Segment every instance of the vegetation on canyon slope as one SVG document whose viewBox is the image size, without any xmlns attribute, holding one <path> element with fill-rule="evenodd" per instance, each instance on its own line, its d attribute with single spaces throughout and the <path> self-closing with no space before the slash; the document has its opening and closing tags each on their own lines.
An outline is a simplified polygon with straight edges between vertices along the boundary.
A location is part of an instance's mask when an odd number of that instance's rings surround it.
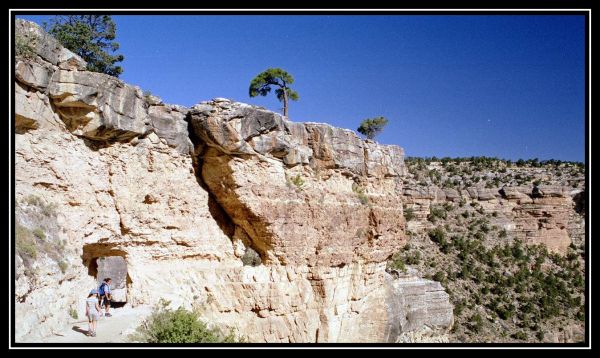
<svg viewBox="0 0 600 358">
<path fill-rule="evenodd" d="M 68 268 L 68 264 L 64 260 L 65 242 L 57 238 L 56 205 L 49 203 L 37 196 L 33 195 L 29 195 L 19 202 L 19 208 L 15 228 L 15 254 L 22 260 L 24 267 L 23 273 L 32 280 L 38 272 L 39 265 L 35 265 L 35 262 L 43 262 L 44 257 L 51 260 L 47 262 L 54 262 L 59 270 L 64 274 Z"/>
<path fill-rule="evenodd" d="M 536 158 L 527 160 L 520 159 L 516 161 L 485 157 L 444 158 L 430 157 L 426 158 L 406 157 L 405 162 L 409 171 L 417 183 L 422 186 L 436 185 L 442 188 L 465 189 L 475 186 L 483 186 L 488 189 L 505 185 L 513 186 L 520 185 L 559 184 L 579 188 L 583 183 L 584 167 L 583 163 L 557 160 L 545 160 L 541 161 Z"/>
<path fill-rule="evenodd" d="M 409 244 L 391 258 L 390 266 L 405 272 L 408 266 L 418 270 L 422 275 L 442 283 L 455 307 L 455 322 L 451 335 L 456 342 L 539 342 L 548 340 L 548 335 L 560 336 L 567 327 L 583 327 L 585 318 L 584 243 L 572 244 L 565 255 L 551 253 L 542 245 L 527 245 L 511 236 L 507 231 L 491 223 L 495 212 L 486 212 L 477 201 L 468 202 L 464 199 L 457 203 L 447 202 L 432 206 L 427 221 L 427 229 L 409 233 Z M 440 160 L 409 158 L 406 162 L 410 172 L 408 180 L 413 182 L 428 181 L 427 185 L 436 185 L 464 189 L 480 180 L 479 186 L 559 184 L 579 188 L 583 185 L 583 164 L 554 161 L 540 162 L 536 160 L 511 162 L 488 158 L 444 159 Z M 411 209 L 404 212 L 406 221 L 416 220 Z M 437 169 L 431 169 L 432 162 Z"/>
<path fill-rule="evenodd" d="M 236 343 L 240 341 L 233 332 L 224 333 L 219 329 L 215 327 L 210 327 L 201 318 L 199 313 L 195 311 L 190 311 L 180 307 L 176 309 L 169 308 L 170 302 L 165 300 L 161 299 L 150 316 L 142 322 L 130 339 L 135 342 L 154 343 Z"/>
</svg>

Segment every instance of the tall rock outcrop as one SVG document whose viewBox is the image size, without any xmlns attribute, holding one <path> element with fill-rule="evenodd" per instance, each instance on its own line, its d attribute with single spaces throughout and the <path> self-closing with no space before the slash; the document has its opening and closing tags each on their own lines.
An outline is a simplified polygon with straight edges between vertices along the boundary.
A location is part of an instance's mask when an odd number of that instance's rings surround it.
<svg viewBox="0 0 600 358">
<path fill-rule="evenodd" d="M 16 341 L 34 341 L 55 332 L 67 323 L 74 311 L 83 314 L 83 302 L 88 290 L 95 287 L 98 270 L 105 272 L 99 258 L 117 256 L 124 258 L 127 272 L 119 281 L 124 291 L 122 300 L 131 305 L 152 304 L 165 297 L 175 304 L 201 308 L 206 318 L 222 326 L 235 327 L 252 342 L 394 342 L 409 333 L 427 330 L 442 334 L 452 326 L 452 307 L 440 284 L 415 277 L 396 278 L 385 271 L 387 259 L 405 243 L 401 178 L 405 173 L 402 148 L 361 141 L 353 132 L 318 123 L 294 123 L 263 109 L 219 98 L 190 108 L 169 105 L 111 76 L 86 71 L 84 61 L 65 49 L 33 23 L 17 19 L 15 32 L 33 47 L 34 57 L 15 59 L 15 146 L 16 298 Z M 246 260 L 254 252 L 261 258 Z"/>
<path fill-rule="evenodd" d="M 261 254 L 266 263 L 339 267 L 358 262 L 384 262 L 404 242 L 400 176 L 404 173 L 402 148 L 392 146 L 386 147 L 360 140 L 352 131 L 332 127 L 325 124 L 289 122 L 272 112 L 226 101 L 200 104 L 190 111 L 190 120 L 195 133 L 203 144 L 201 155 L 201 178 L 235 224 L 242 242 L 246 241 Z"/>
</svg>

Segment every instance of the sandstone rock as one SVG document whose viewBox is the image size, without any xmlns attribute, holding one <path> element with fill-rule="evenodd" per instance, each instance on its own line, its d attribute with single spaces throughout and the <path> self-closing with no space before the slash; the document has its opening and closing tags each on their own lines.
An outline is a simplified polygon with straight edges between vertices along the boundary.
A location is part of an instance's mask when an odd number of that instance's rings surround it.
<svg viewBox="0 0 600 358">
<path fill-rule="evenodd" d="M 143 100 L 137 97 L 135 88 L 107 75 L 98 73 L 59 70 L 53 75 L 48 88 L 49 95 L 66 125 L 73 133 L 93 140 L 124 141 L 145 133 L 151 128 Z"/>
<path fill-rule="evenodd" d="M 539 188 L 540 192 L 543 197 L 567 197 L 569 194 L 570 189 L 571 188 L 554 185 L 540 185 Z"/>
<path fill-rule="evenodd" d="M 189 154 L 182 156 L 174 149 L 162 145 L 157 134 L 152 132 L 134 145 L 120 142 L 94 151 L 59 126 L 48 126 L 18 137 L 16 157 L 17 198 L 36 193 L 58 206 L 64 235 L 69 247 L 83 249 L 84 263 L 91 263 L 95 257 L 124 256 L 131 285 L 113 290 L 115 298 L 133 305 L 154 304 L 161 296 L 183 306 L 194 302 L 204 307 L 207 317 L 220 325 L 236 327 L 256 342 L 377 342 L 396 339 L 389 329 L 395 316 L 387 315 L 387 306 L 398 299 L 385 285 L 385 259 L 404 243 L 397 182 L 383 171 L 361 183 L 370 205 L 362 204 L 352 184 L 357 184 L 338 168 L 315 167 L 322 171 L 318 177 L 307 160 L 302 171 L 297 167 L 290 168 L 279 158 L 258 153 L 252 158 L 225 155 L 214 147 L 203 154 L 202 178 L 215 186 L 226 185 L 213 193 L 222 205 L 217 204 L 197 182 Z M 22 322 L 30 322 L 19 327 L 18 340 L 33 340 L 52 331 L 36 317 L 52 317 L 41 306 L 47 299 L 37 300 L 48 292 L 34 285 L 24 304 L 30 309 L 16 313 Z M 234 231 L 249 233 L 247 244 L 256 245 L 268 261 L 256 267 L 244 266 L 235 254 L 229 237 Z M 63 300 L 59 300 L 61 320 L 48 319 L 57 326 L 68 320 L 69 305 L 79 305 L 81 289 L 72 289 Z M 305 178 L 305 189 L 297 189 L 285 179 L 298 173 Z M 268 236 L 259 234 L 266 223 Z M 95 279 L 82 272 L 81 279 Z M 157 192 L 148 193 L 149 188 L 162 188 Z M 87 290 L 93 284 L 79 285 Z M 39 181 L 53 185 L 38 186 Z M 43 137 L 44 147 L 37 144 Z M 229 194 L 220 191 L 238 190 Z M 432 317 L 418 321 L 430 322 Z"/>
<path fill-rule="evenodd" d="M 392 281 L 392 290 L 397 298 L 391 306 L 392 314 L 398 318 L 391 321 L 399 325 L 396 329 L 400 333 L 413 332 L 418 331 L 426 327 L 439 332 L 439 334 L 446 333 L 452 327 L 453 321 L 453 307 L 449 301 L 449 297 L 439 282 L 421 279 L 413 276 Z"/>
<path fill-rule="evenodd" d="M 164 104 L 161 98 L 157 96 L 151 95 L 149 95 L 144 98 L 149 105 L 152 106 L 157 106 L 162 105 Z"/>
<path fill-rule="evenodd" d="M 403 149 L 397 146 L 384 146 L 373 143 L 366 143 L 365 159 L 366 163 L 367 174 L 371 176 L 388 176 L 393 177 L 398 176 L 402 176 L 406 174 L 406 169 L 403 162 L 404 154 Z"/>
<path fill-rule="evenodd" d="M 444 191 L 446 198 L 446 200 L 454 202 L 459 201 L 461 198 L 461 196 L 459 192 L 455 189 L 449 188 L 445 188 Z"/>
<path fill-rule="evenodd" d="M 57 66 L 61 63 L 66 62 L 73 64 L 76 69 L 81 70 L 85 70 L 87 64 L 81 57 L 64 48 L 58 41 L 48 34 L 38 25 L 33 22 L 21 19 L 15 19 L 15 35 L 20 36 L 33 47 L 37 55 L 38 55 L 44 60 L 52 64 Z"/>
<path fill-rule="evenodd" d="M 153 106 L 148 109 L 151 124 L 158 136 L 165 139 L 168 145 L 177 149 L 182 154 L 188 154 L 193 150 L 193 146 L 190 140 L 188 132 L 188 124 L 185 120 L 185 114 L 178 111 L 174 111 L 165 106 Z"/>
<path fill-rule="evenodd" d="M 275 113 L 243 105 L 234 104 L 231 109 L 214 111 L 204 105 L 198 106 L 190 112 L 190 119 L 196 134 L 211 147 L 203 155 L 202 177 L 220 204 L 237 225 L 243 229 L 264 258 L 269 262 L 290 264 L 325 265 L 335 266 L 348 264 L 358 257 L 379 262 L 388 258 L 400 242 L 403 223 L 401 216 L 401 203 L 397 201 L 396 186 L 390 178 L 403 173 L 402 152 L 372 144 L 366 151 L 362 141 L 352 132 L 314 123 L 298 124 L 290 124 Z M 348 175 L 366 175 L 365 153 L 379 153 L 371 157 L 372 179 L 380 182 L 391 181 L 384 191 L 374 188 L 362 200 L 372 200 L 373 205 L 367 206 L 361 203 L 354 188 L 356 184 Z M 293 164 L 306 163 L 308 171 L 287 172 L 293 158 L 299 159 Z M 299 177 L 306 185 L 300 190 L 290 190 L 290 177 Z M 323 182 L 313 174 L 328 171 L 329 179 Z M 377 249 L 373 250 L 371 240 L 378 239 Z M 306 223 L 305 214 L 310 212 L 313 218 Z M 394 163 L 388 170 L 388 163 Z M 302 153 L 310 157 L 305 159 Z"/>
<path fill-rule="evenodd" d="M 354 175 L 391 176 L 405 175 L 405 168 L 402 160 L 404 153 L 402 149 L 396 146 L 381 146 L 374 143 L 366 144 L 351 131 L 332 127 L 326 124 L 314 123 L 294 123 L 286 120 L 278 114 L 252 106 L 234 103 L 227 109 L 220 108 L 215 101 L 196 105 L 190 111 L 190 120 L 197 136 L 208 144 L 230 155 L 267 155 L 277 158 L 283 158 L 283 163 L 289 166 L 309 163 L 313 169 L 331 169 L 336 168 L 345 169 Z"/>
<path fill-rule="evenodd" d="M 27 62 L 19 61 L 15 68 L 15 76 L 18 81 L 26 85 L 34 88 L 38 90 L 44 90 L 48 86 L 51 75 L 53 70 L 43 66 L 34 62 Z"/>
<path fill-rule="evenodd" d="M 481 201 L 486 201 L 495 199 L 497 194 L 499 196 L 498 190 L 497 189 L 479 188 L 478 187 L 477 194 L 477 199 Z"/>
<path fill-rule="evenodd" d="M 21 134 L 33 129 L 37 129 L 44 117 L 53 115 L 44 101 L 44 97 L 37 94 L 29 92 L 18 83 L 15 86 L 15 129 L 16 133 Z"/>
<path fill-rule="evenodd" d="M 468 187 L 467 190 L 467 192 L 470 198 L 473 199 L 477 200 L 479 197 L 479 190 L 475 187 Z"/>
<path fill-rule="evenodd" d="M 114 280 L 113 298 L 133 306 L 155 304 L 161 297 L 172 301 L 172 305 L 201 309 L 206 319 L 224 328 L 235 327 L 253 342 L 396 342 L 403 333 L 421 332 L 427 325 L 441 335 L 452 325 L 452 308 L 438 283 L 415 278 L 398 283 L 385 272 L 386 260 L 405 243 L 401 178 L 405 173 L 402 148 L 362 141 L 351 131 L 317 123 L 293 123 L 265 109 L 220 98 L 188 108 L 144 100 L 141 89 L 106 75 L 84 71 L 85 64 L 32 23 L 17 20 L 17 31 L 36 41 L 37 59 L 17 64 L 15 161 L 16 201 L 26 203 L 33 194 L 57 213 L 54 235 L 64 246 L 65 273 L 44 254 L 34 266 L 39 272 L 28 273 L 25 261 L 19 256 L 17 263 L 16 341 L 36 341 L 67 326 L 71 308 L 83 313 L 86 292 L 107 274 Z M 242 256 L 254 249 L 260 256 L 256 266 L 242 264 Z M 115 273 L 98 263 L 101 257 L 121 261 Z M 438 188 L 427 194 L 439 201 L 447 195 Z"/>
<path fill-rule="evenodd" d="M 418 331 L 413 331 L 402 333 L 397 339 L 396 343 L 451 343 L 447 334 L 440 334 L 434 330 L 430 329 L 429 327 L 425 326 L 424 328 Z"/>
<path fill-rule="evenodd" d="M 513 187 L 509 187 L 505 186 L 499 190 L 499 192 L 503 198 L 510 200 L 518 200 L 529 197 L 517 188 Z"/>
</svg>

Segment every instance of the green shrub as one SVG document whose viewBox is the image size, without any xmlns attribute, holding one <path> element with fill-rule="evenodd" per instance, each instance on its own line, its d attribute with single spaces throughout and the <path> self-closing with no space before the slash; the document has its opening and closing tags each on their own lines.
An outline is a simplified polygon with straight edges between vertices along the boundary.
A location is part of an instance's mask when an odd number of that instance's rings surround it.
<svg viewBox="0 0 600 358">
<path fill-rule="evenodd" d="M 367 205 L 369 202 L 368 196 L 364 193 L 365 189 L 360 186 L 356 183 L 353 183 L 352 188 L 353 192 L 355 192 L 362 205 Z"/>
<path fill-rule="evenodd" d="M 217 328 L 209 328 L 205 322 L 201 321 L 198 312 L 191 312 L 181 307 L 175 310 L 169 309 L 168 306 L 171 302 L 161 299 L 158 306 L 154 310 L 152 314 L 146 319 L 142 323 L 137 329 L 135 334 L 131 338 L 136 341 L 147 343 L 236 343 L 238 342 L 232 332 L 225 334 Z"/>
<path fill-rule="evenodd" d="M 446 238 L 446 234 L 445 230 L 441 227 L 440 228 L 439 226 L 434 229 L 430 230 L 428 233 L 430 240 L 436 243 L 441 246 L 442 245 L 446 243 L 447 243 Z"/>
<path fill-rule="evenodd" d="M 78 319 L 78 313 L 76 309 L 72 307 L 71 309 L 70 307 L 69 315 L 74 319 Z"/>
<path fill-rule="evenodd" d="M 404 217 L 407 222 L 410 221 L 415 218 L 414 211 L 412 208 L 407 208 L 404 212 Z"/>
<path fill-rule="evenodd" d="M 585 307 L 582 305 L 578 311 L 576 315 L 576 318 L 580 321 L 585 321 Z"/>
<path fill-rule="evenodd" d="M 253 266 L 258 266 L 260 265 L 262 261 L 260 256 L 255 250 L 250 247 L 247 247 L 245 252 L 241 259 L 244 265 Z"/>
<path fill-rule="evenodd" d="M 461 266 L 461 270 L 459 274 L 460 278 L 465 279 L 465 280 L 469 278 L 471 273 L 471 266 L 466 264 L 464 264 Z"/>
<path fill-rule="evenodd" d="M 15 230 L 15 235 L 16 251 L 21 257 L 25 256 L 30 257 L 35 259 L 37 256 L 37 251 L 35 239 L 33 235 L 30 230 L 23 226 L 18 224 Z"/>
<path fill-rule="evenodd" d="M 41 228 L 37 228 L 32 231 L 32 232 L 34 236 L 41 240 L 45 240 L 46 236 L 44 231 Z"/>
<path fill-rule="evenodd" d="M 485 222 L 480 225 L 480 229 L 484 234 L 489 232 L 491 229 L 489 225 Z"/>
<path fill-rule="evenodd" d="M 421 257 L 421 253 L 418 251 L 417 251 L 412 255 L 407 255 L 406 259 L 406 263 L 410 265 L 416 265 L 420 263 Z"/>
<path fill-rule="evenodd" d="M 478 333 L 482 331 L 483 325 L 483 320 L 480 314 L 477 313 L 471 317 L 471 323 L 469 326 L 469 328 L 473 331 Z"/>
<path fill-rule="evenodd" d="M 39 208 L 41 213 L 45 216 L 50 217 L 56 216 L 56 205 L 51 203 L 45 203 L 43 199 L 36 195 L 28 195 L 24 200 L 27 204 L 38 207 Z"/>
<path fill-rule="evenodd" d="M 27 59 L 32 59 L 36 56 L 35 50 L 28 39 L 20 35 L 15 35 L 15 55 Z"/>
<path fill-rule="evenodd" d="M 454 307 L 454 315 L 456 316 L 460 316 L 462 313 L 465 307 L 465 306 L 464 302 L 460 301 L 462 302 L 458 302 Z"/>
<path fill-rule="evenodd" d="M 536 337 L 539 341 L 543 341 L 545 335 L 543 331 L 539 331 L 536 333 Z"/>
<path fill-rule="evenodd" d="M 450 212 L 450 211 L 454 210 L 454 207 L 452 203 L 448 202 L 447 202 L 443 204 L 443 207 L 446 212 Z"/>
<path fill-rule="evenodd" d="M 445 273 L 441 271 L 437 271 L 434 275 L 433 278 L 434 281 L 437 281 L 442 283 L 446 281 L 446 277 Z"/>
<path fill-rule="evenodd" d="M 506 306 L 497 307 L 496 312 L 501 319 L 506 320 L 512 317 L 512 316 L 514 312 L 514 306 L 510 305 Z M 499 293 L 501 292 L 503 291 L 499 291 Z"/>
<path fill-rule="evenodd" d="M 289 179 L 288 180 L 288 184 L 292 184 L 296 186 L 298 189 L 302 189 L 305 183 L 300 174 L 299 174 Z"/>
<path fill-rule="evenodd" d="M 68 268 L 68 264 L 64 261 L 62 261 L 62 260 L 58 262 L 58 265 L 62 273 L 64 274 Z"/>
<path fill-rule="evenodd" d="M 435 223 L 438 218 L 442 219 L 446 219 L 447 217 L 447 210 L 442 206 L 432 206 L 430 209 L 430 213 L 428 216 L 428 220 L 433 223 Z"/>
<path fill-rule="evenodd" d="M 394 254 L 392 258 L 392 260 L 388 265 L 390 268 L 395 269 L 401 271 L 405 273 L 407 272 L 407 269 L 404 261 L 401 255 L 399 254 Z"/>
<path fill-rule="evenodd" d="M 513 338 L 520 340 L 527 340 L 528 337 L 526 333 L 522 331 L 518 331 L 512 335 L 512 339 Z"/>
<path fill-rule="evenodd" d="M 366 194 L 362 193 L 357 194 L 357 195 L 362 205 L 367 205 L 369 202 L 369 200 Z"/>
</svg>

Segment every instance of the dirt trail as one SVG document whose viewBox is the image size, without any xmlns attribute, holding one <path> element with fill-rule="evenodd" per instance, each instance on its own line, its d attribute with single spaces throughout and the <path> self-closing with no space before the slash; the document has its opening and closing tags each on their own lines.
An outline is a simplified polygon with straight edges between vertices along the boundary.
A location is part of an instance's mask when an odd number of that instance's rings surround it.
<svg viewBox="0 0 600 358">
<path fill-rule="evenodd" d="M 87 336 L 88 324 L 86 319 L 80 319 L 71 323 L 68 329 L 58 334 L 46 338 L 43 342 L 54 343 L 95 343 L 118 342 L 129 342 L 128 337 L 142 321 L 144 317 L 151 313 L 151 308 L 146 306 L 141 306 L 133 308 L 127 307 L 111 309 L 112 317 L 101 317 L 97 324 L 96 331 L 98 336 L 94 337 Z"/>
</svg>

